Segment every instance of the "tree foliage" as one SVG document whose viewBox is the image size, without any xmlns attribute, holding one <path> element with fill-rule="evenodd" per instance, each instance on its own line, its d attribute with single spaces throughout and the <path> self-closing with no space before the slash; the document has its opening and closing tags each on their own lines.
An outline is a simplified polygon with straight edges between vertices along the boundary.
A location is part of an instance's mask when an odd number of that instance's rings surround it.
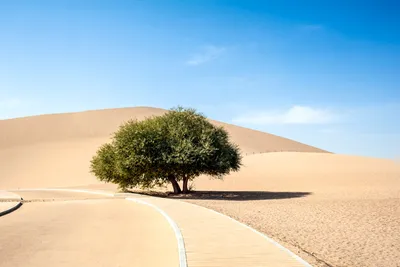
<svg viewBox="0 0 400 267">
<path fill-rule="evenodd" d="M 91 171 L 101 181 L 116 183 L 123 188 L 134 187 L 150 188 L 170 182 L 176 194 L 181 192 L 178 182 L 182 180 L 184 193 L 188 192 L 188 181 L 204 174 L 217 178 L 221 178 L 232 171 L 238 171 L 241 165 L 241 157 L 238 146 L 230 142 L 228 134 L 222 127 L 217 127 L 210 123 L 205 116 L 193 109 L 179 107 L 170 110 L 162 116 L 152 117 L 141 121 L 131 120 L 123 124 L 114 135 L 111 143 L 101 146 L 91 161 Z"/>
</svg>

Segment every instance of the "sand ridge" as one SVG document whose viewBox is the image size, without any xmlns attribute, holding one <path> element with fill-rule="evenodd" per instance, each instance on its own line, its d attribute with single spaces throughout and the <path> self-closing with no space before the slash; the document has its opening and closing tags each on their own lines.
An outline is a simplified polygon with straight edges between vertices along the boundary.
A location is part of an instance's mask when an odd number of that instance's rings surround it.
<svg viewBox="0 0 400 267">
<path fill-rule="evenodd" d="M 109 141 L 112 134 L 125 121 L 135 118 L 139 120 L 156 115 L 164 114 L 166 110 L 155 108 L 137 107 L 133 108 L 109 109 L 71 113 L 42 115 L 14 119 L 0 120 L 0 161 L 1 165 L 0 172 L 0 189 L 7 189 L 49 187 L 65 187 L 98 184 L 97 180 L 89 173 L 89 162 L 100 145 Z M 236 126 L 213 121 L 217 124 L 226 127 L 233 141 L 239 145 L 243 153 L 258 153 L 278 150 L 320 152 L 325 151 L 287 139 L 273 135 Z"/>
<path fill-rule="evenodd" d="M 68 141 L 76 139 L 91 138 L 110 138 L 111 134 L 116 131 L 121 123 L 130 119 L 136 119 L 141 120 L 148 117 L 164 114 L 166 110 L 157 108 L 145 107 L 136 107 L 134 108 L 127 108 L 96 110 L 81 112 L 43 115 L 4 120 L 0 120 L 0 149 L 8 147 L 27 145 L 38 143 L 60 141 Z M 256 153 L 281 150 L 286 151 L 319 152 L 326 152 L 326 151 L 278 136 L 225 123 L 211 120 L 212 123 L 224 126 L 231 136 L 232 140 L 240 146 L 243 152 L 252 153 Z"/>
</svg>

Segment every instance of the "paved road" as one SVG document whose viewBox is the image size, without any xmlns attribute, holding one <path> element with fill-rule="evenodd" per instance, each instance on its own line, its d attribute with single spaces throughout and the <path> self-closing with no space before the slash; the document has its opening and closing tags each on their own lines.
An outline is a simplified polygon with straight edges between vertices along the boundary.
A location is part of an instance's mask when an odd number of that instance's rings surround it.
<svg viewBox="0 0 400 267">
<path fill-rule="evenodd" d="M 151 266 L 178 266 L 178 255 L 177 242 L 173 231 L 163 216 L 153 209 L 147 206 L 119 199 L 111 199 L 101 196 L 78 193 L 52 192 L 18 192 L 24 199 L 33 202 L 27 202 L 18 210 L 0 218 L 0 267 L 11 267 L 28 266 L 33 267 L 62 266 L 138 266 L 142 267 Z"/>
<path fill-rule="evenodd" d="M 163 216 L 153 208 L 123 199 L 124 197 L 133 198 L 152 205 L 168 214 L 180 228 L 186 249 L 187 267 L 214 267 L 249 266 L 304 267 L 308 264 L 267 238 L 225 216 L 195 205 L 175 200 L 148 197 L 134 194 L 121 194 L 106 196 L 72 192 L 56 191 L 18 191 L 26 202 L 19 210 L 0 218 L 0 267 L 39 266 L 137 266 L 141 267 L 152 266 L 179 266 L 178 242 L 171 227 Z"/>
</svg>

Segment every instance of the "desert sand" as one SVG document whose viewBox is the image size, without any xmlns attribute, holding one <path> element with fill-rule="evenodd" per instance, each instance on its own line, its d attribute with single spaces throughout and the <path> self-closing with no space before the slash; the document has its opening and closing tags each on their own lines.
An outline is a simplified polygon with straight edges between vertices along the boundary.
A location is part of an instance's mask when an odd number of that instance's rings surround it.
<svg viewBox="0 0 400 267">
<path fill-rule="evenodd" d="M 150 116 L 163 114 L 166 110 L 154 108 L 139 107 L 135 108 L 127 108 L 80 112 L 76 113 L 54 114 L 28 117 L 5 120 L 0 120 L 0 160 L 1 164 L 0 173 L 0 189 L 8 189 L 41 187 L 82 186 L 98 184 L 95 178 L 88 173 L 90 160 L 100 145 L 110 140 L 112 133 L 117 130 L 121 123 L 130 119 L 143 119 Z M 213 123 L 224 126 L 231 134 L 232 138 L 241 148 L 244 153 L 256 153 L 281 150 L 288 151 L 321 152 L 325 151 L 277 136 L 223 123 L 213 121 Z"/>
<path fill-rule="evenodd" d="M 227 128 L 233 141 L 241 147 L 244 157 L 242 170 L 225 177 L 224 181 L 210 180 L 206 177 L 198 178 L 194 189 L 207 192 L 184 200 L 215 209 L 246 223 L 274 238 L 316 266 L 398 266 L 400 255 L 400 163 L 389 160 L 332 154 L 320 149 L 277 136 L 232 125 L 212 121 Z M 100 184 L 89 172 L 89 162 L 99 145 L 109 140 L 111 134 L 122 122 L 132 118 L 142 119 L 148 116 L 162 114 L 166 110 L 144 107 L 37 116 L 0 121 L 0 189 L 36 188 L 41 187 L 83 187 L 116 189 L 113 185 Z"/>
<path fill-rule="evenodd" d="M 226 190 L 220 193 L 206 191 L 203 195 L 198 195 L 187 201 L 214 209 L 245 223 L 274 238 L 315 266 L 368 266 L 399 267 L 400 246 L 400 164 L 387 160 L 330 154 L 300 153 L 270 153 L 248 156 L 244 158 L 245 167 L 239 172 L 226 177 L 224 181 L 209 180 L 205 176 L 195 183 L 197 190 Z M 248 192 L 234 192 L 243 190 Z"/>
</svg>

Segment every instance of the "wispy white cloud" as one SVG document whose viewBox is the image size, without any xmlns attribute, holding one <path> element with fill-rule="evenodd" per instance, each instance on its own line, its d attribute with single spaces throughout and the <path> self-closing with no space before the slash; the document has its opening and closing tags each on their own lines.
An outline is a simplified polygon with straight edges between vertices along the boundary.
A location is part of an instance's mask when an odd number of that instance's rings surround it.
<svg viewBox="0 0 400 267">
<path fill-rule="evenodd" d="M 186 63 L 187 65 L 194 66 L 200 65 L 208 62 L 214 60 L 219 57 L 224 53 L 226 52 L 226 48 L 225 47 L 221 47 L 210 45 L 202 47 L 201 51 L 197 53 L 192 55 Z"/>
<path fill-rule="evenodd" d="M 338 119 L 338 116 L 329 110 L 327 109 L 323 109 L 315 108 L 307 106 L 294 106 L 286 110 L 262 111 L 257 112 L 253 112 L 241 115 L 233 119 L 233 123 L 239 123 L 259 125 L 274 124 L 326 124 L 334 122 Z"/>
</svg>

